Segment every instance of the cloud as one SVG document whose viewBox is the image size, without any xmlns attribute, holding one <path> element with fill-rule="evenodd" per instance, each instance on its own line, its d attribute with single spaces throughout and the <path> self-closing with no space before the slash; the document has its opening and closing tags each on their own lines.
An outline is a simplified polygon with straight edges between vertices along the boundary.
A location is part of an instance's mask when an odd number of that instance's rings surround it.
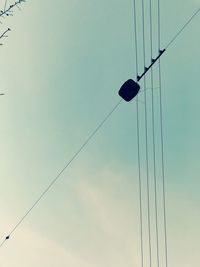
<svg viewBox="0 0 200 267">
<path fill-rule="evenodd" d="M 131 207 L 130 199 L 127 195 L 126 189 L 128 178 L 125 174 L 124 176 L 114 172 L 114 170 L 104 169 L 105 170 L 100 170 L 94 171 L 93 175 L 89 174 L 80 174 L 85 179 L 80 179 L 77 183 L 72 186 L 81 204 L 83 209 L 91 220 L 108 235 L 119 237 L 124 233 L 129 225 L 128 224 L 134 220 L 134 214 L 133 207 Z"/>
<path fill-rule="evenodd" d="M 95 187 L 90 184 L 83 183 L 79 183 L 76 187 L 76 189 L 78 193 L 84 209 L 85 209 L 88 214 L 104 231 L 109 234 L 115 234 L 118 232 L 116 228 L 116 221 L 113 217 L 112 210 L 110 210 L 110 204 L 107 202 L 109 201 L 106 195 Z"/>
</svg>

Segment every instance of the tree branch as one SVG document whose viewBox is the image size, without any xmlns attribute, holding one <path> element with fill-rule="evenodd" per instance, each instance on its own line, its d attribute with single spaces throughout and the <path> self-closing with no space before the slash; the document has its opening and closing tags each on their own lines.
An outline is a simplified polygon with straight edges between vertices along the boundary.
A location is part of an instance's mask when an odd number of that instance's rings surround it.
<svg viewBox="0 0 200 267">
<path fill-rule="evenodd" d="M 15 3 L 11 5 L 7 8 L 7 0 L 5 0 L 4 6 L 4 10 L 0 10 L 0 17 L 4 18 L 4 16 L 13 16 L 13 10 L 16 6 L 19 10 L 20 9 L 18 5 L 24 2 L 26 2 L 26 0 L 21 0 L 15 1 Z M 0 40 L 1 39 L 5 37 L 9 37 L 5 34 L 9 31 L 10 31 L 10 28 L 9 28 L 3 32 L 0 36 Z M 0 45 L 3 45 L 1 42 Z"/>
<path fill-rule="evenodd" d="M 8 32 L 12 30 L 9 28 L 7 30 L 3 32 L 0 36 L 0 39 L 7 37 L 9 37 L 5 34 Z M 1 42 L 0 45 L 3 45 Z"/>
<path fill-rule="evenodd" d="M 0 11 L 0 17 L 3 17 L 4 15 L 8 16 L 12 15 L 13 9 L 13 8 L 17 6 L 17 8 L 19 4 L 22 4 L 20 3 L 27 1 L 25 0 L 19 0 L 17 1 L 13 4 L 11 5 L 6 9 Z M 5 9 L 6 7 L 6 1 L 5 3 Z"/>
</svg>

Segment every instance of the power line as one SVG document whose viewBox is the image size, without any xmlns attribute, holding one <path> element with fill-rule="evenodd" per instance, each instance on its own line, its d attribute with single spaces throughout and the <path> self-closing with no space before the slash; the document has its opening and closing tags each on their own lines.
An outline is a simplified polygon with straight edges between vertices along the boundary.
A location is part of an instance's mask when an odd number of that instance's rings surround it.
<svg viewBox="0 0 200 267">
<path fill-rule="evenodd" d="M 161 69 L 161 63 L 159 58 L 159 61 L 159 87 L 159 97 L 160 95 L 159 100 L 160 120 L 160 128 L 161 148 L 161 161 L 162 181 L 162 191 L 163 205 L 163 209 L 164 229 L 164 235 L 165 255 L 165 266 L 168 267 L 168 251 L 167 232 L 167 227 L 166 208 L 166 201 L 165 182 L 165 173 L 164 154 L 164 147 L 163 128 L 163 113 L 162 94 L 162 88 Z M 161 46 L 161 29 L 160 25 L 161 21 L 160 6 L 160 0 L 158 0 L 158 49 L 160 52 Z M 169 47 L 172 43 L 178 36 L 189 23 L 188 21 L 184 26 L 174 38 L 172 38 L 172 41 L 166 46 Z M 194 15 L 191 17 L 194 18 Z M 191 18 L 190 21 L 192 20 Z"/>
<path fill-rule="evenodd" d="M 138 100 L 136 104 L 137 124 L 137 142 L 138 160 L 138 171 L 139 189 L 139 205 L 140 223 L 140 238 L 141 262 L 141 267 L 145 266 L 144 265 L 144 253 L 143 236 L 143 219 L 142 202 L 142 190 L 141 173 L 141 164 L 140 147 L 140 139 L 139 122 L 139 103 Z"/>
<path fill-rule="evenodd" d="M 8 240 L 15 231 L 21 224 L 29 214 L 36 206 L 42 199 L 46 194 L 53 186 L 63 173 L 78 156 L 81 152 L 86 146 L 89 142 L 96 134 L 101 128 L 113 113 L 116 110 L 123 100 L 121 99 L 112 109 L 106 116 L 99 124 L 96 128 L 89 136 L 85 141 L 80 147 L 77 151 L 67 163 L 65 166 L 57 175 L 51 182 L 37 199 L 34 203 L 30 208 L 13 228 L 3 241 L 0 243 L 0 247 L 4 245 L 5 241 Z"/>
<path fill-rule="evenodd" d="M 136 69 L 136 78 L 138 75 L 138 71 L 139 73 L 138 68 L 138 49 L 137 34 L 137 24 L 136 9 L 136 0 L 134 0 L 134 29 L 135 37 L 134 35 L 135 45 L 135 55 L 136 61 L 135 59 Z"/>
<path fill-rule="evenodd" d="M 147 191 L 148 197 L 147 195 L 148 205 L 148 219 L 149 237 L 150 259 L 150 266 L 151 264 L 151 249 L 150 216 L 149 188 L 148 161 L 148 136 L 147 138 L 148 132 L 147 128 L 146 99 L 146 81 L 145 76 L 148 70 L 152 69 L 153 64 L 158 60 L 159 62 L 159 81 L 160 97 L 159 96 L 160 115 L 161 147 L 161 151 L 162 185 L 163 205 L 164 227 L 164 231 L 165 253 L 165 261 L 166 267 L 168 267 L 168 250 L 167 233 L 166 198 L 165 179 L 164 149 L 163 126 L 163 121 L 162 92 L 161 69 L 160 57 L 164 52 L 178 37 L 184 30 L 200 12 L 200 8 L 195 12 L 183 26 L 171 40 L 166 46 L 164 50 L 161 50 L 161 37 L 160 22 L 161 18 L 160 13 L 160 1 L 158 0 L 158 39 L 159 55 L 156 60 L 152 60 L 151 64 L 147 69 L 146 66 L 142 75 L 137 77 L 138 82 L 144 75 L 144 82 L 145 104 L 145 125 L 146 147 L 146 153 L 147 175 Z M 144 66 L 146 65 L 145 47 L 145 40 L 144 17 L 144 0 L 142 0 L 142 7 L 143 29 L 143 50 L 144 62 Z M 155 192 L 155 197 L 157 189 L 156 181 L 154 178 Z M 158 229 L 156 229 L 157 235 L 157 249 L 159 249 L 158 244 Z M 157 252 L 157 260 L 159 260 L 159 255 Z M 154 206 L 157 206 L 156 202 Z M 157 199 L 154 201 L 157 202 Z"/>
<path fill-rule="evenodd" d="M 155 138 L 155 121 L 154 102 L 154 77 L 153 68 L 151 68 L 151 88 L 152 86 L 151 93 L 151 97 L 152 117 L 152 134 L 153 154 L 153 167 L 154 187 L 154 192 L 155 216 L 155 220 L 156 240 L 156 248 L 157 262 L 157 266 L 159 267 L 160 263 L 159 256 L 159 241 L 158 222 L 158 212 L 157 193 L 157 176 L 156 161 L 156 157 Z M 150 9 L 149 11 L 150 15 L 150 19 L 149 23 L 150 27 L 150 43 L 151 61 L 153 58 L 153 34 L 152 15 L 152 0 L 150 0 Z"/>
<path fill-rule="evenodd" d="M 52 181 L 30 208 L 14 227 L 6 237 L 0 244 L 0 248 L 4 244 L 6 240 L 8 240 L 15 231 L 21 224 L 24 220 L 51 188 L 60 177 L 61 175 L 67 168 L 77 157 L 79 154 L 100 129 L 103 125 L 117 108 L 123 100 L 120 100 L 108 114 L 105 118 L 91 134 L 67 164 Z M 159 62 L 159 77 L 160 99 L 160 112 L 161 134 L 161 142 L 162 164 L 163 190 L 164 219 L 165 229 L 165 241 L 166 263 L 166 267 L 168 266 L 168 260 L 167 237 L 166 212 L 166 201 L 165 182 L 164 159 L 164 151 L 163 128 L 163 123 L 162 106 L 161 79 L 161 75 L 160 58 L 158 58 Z M 147 113 L 147 103 L 146 90 L 147 92 L 146 83 L 146 79 L 144 75 L 144 85 L 145 107 L 145 127 L 146 149 L 146 156 L 147 176 L 148 212 L 148 218 L 149 240 L 149 247 L 150 267 L 151 267 L 151 232 L 150 211 L 150 207 L 149 184 L 149 179 L 148 146 L 148 136 Z M 166 49 L 172 44 L 183 31 L 191 22 L 197 15 L 200 11 L 200 7 L 190 18 L 179 31 L 171 40 L 167 45 Z M 144 0 L 142 0 L 142 8 L 143 30 L 143 45 L 144 67 L 146 62 L 145 57 L 146 57 L 145 52 L 145 46 L 144 11 Z M 0 17 L 4 15 L 8 15 L 8 13 L 12 8 L 16 6 L 22 2 L 25 2 L 25 0 L 19 0 L 12 5 L 6 10 L 0 13 Z M 159 30 L 159 38 L 158 36 L 159 44 L 159 51 L 160 49 L 160 4 L 158 4 L 159 16 L 158 14 L 159 20 L 158 28 Z"/>
<path fill-rule="evenodd" d="M 159 50 L 159 55 L 154 59 L 152 59 L 151 65 L 147 67 L 145 66 L 144 72 L 142 74 L 137 76 L 137 81 L 139 82 L 153 66 L 160 58 L 166 50 L 177 38 L 183 31 L 192 21 L 197 15 L 200 11 L 200 7 L 190 18 L 184 25 L 171 40 L 165 47 L 165 49 L 161 50 L 161 46 L 159 44 L 160 49 Z M 158 38 L 160 41 L 160 25 L 158 26 L 159 28 Z M 160 20 L 160 13 L 158 16 L 158 20 Z M 158 6 L 159 10 L 160 8 L 160 3 Z"/>
<path fill-rule="evenodd" d="M 160 90 L 160 98 L 159 102 L 160 108 L 160 122 L 161 140 L 161 156 L 162 182 L 162 186 L 163 204 L 163 209 L 164 227 L 164 234 L 165 252 L 165 259 L 166 267 L 168 267 L 168 251 L 167 232 L 167 225 L 166 206 L 166 198 L 165 179 L 165 172 L 164 153 L 164 146 L 163 127 L 163 114 L 162 93 L 162 89 L 161 70 L 161 64 L 159 60 L 159 72 Z"/>
<path fill-rule="evenodd" d="M 147 207 L 148 227 L 148 233 L 149 253 L 149 266 L 151 267 L 152 263 L 152 254 L 151 235 L 151 230 L 150 211 L 150 197 L 149 178 L 149 166 L 148 149 L 149 145 L 148 144 L 148 124 L 147 119 L 148 121 L 147 114 L 147 102 L 146 83 L 146 78 L 144 75 L 144 90 L 145 90 L 144 94 L 145 108 L 144 112 L 145 112 L 144 116 L 145 124 L 145 141 L 146 167 L 146 173 L 147 193 Z M 146 59 L 146 53 L 145 30 L 145 17 L 144 0 L 142 0 L 142 28 L 143 48 L 143 53 L 144 69 L 145 71 Z"/>
<path fill-rule="evenodd" d="M 138 95 L 137 97 L 136 110 L 137 118 L 136 116 L 137 130 L 137 148 L 138 166 L 138 173 L 139 191 L 139 208 L 140 226 L 140 240 L 141 266 L 142 267 L 144 266 L 144 254 L 143 235 L 143 219 L 142 200 L 142 191 L 141 172 L 141 164 L 140 147 L 140 143 L 139 116 L 139 106 Z M 136 1 L 134 0 L 134 20 L 135 44 L 135 55 L 136 61 L 135 59 L 136 69 L 136 78 L 138 75 L 138 57 L 137 38 L 137 26 L 136 7 Z"/>
<path fill-rule="evenodd" d="M 184 25 L 177 33 L 166 46 L 166 49 L 173 43 L 184 30 L 192 21 L 198 14 L 200 12 L 200 8 L 195 12 L 194 13 Z M 160 11 L 160 8 L 159 9 Z"/>
</svg>

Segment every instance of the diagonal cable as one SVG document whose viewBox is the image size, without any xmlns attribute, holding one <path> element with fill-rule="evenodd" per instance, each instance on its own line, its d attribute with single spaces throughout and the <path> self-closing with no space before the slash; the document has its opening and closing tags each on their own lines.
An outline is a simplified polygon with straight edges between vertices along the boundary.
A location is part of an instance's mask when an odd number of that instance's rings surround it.
<svg viewBox="0 0 200 267">
<path fill-rule="evenodd" d="M 39 202 L 55 183 L 59 179 L 61 175 L 67 168 L 76 158 L 88 143 L 100 129 L 103 125 L 117 108 L 123 100 L 120 100 L 114 107 L 111 111 L 86 140 L 84 144 L 80 148 L 74 155 L 72 158 L 49 185 L 32 206 L 19 221 L 10 232 L 8 236 L 0 243 L 1 248 L 7 239 L 8 240 L 10 237 L 34 208 Z M 166 267 L 168 266 L 167 245 L 167 240 L 166 217 L 166 211 L 165 204 L 166 206 L 165 193 L 165 183 L 164 160 L 164 150 L 163 131 L 162 106 L 161 83 L 161 76 L 160 59 L 159 61 L 159 75 L 160 79 L 159 83 L 160 93 L 160 110 L 161 132 L 162 158 L 162 165 L 163 187 L 163 194 L 164 210 L 165 232 L 165 238 L 166 260 Z M 146 90 L 146 80 L 144 75 L 144 82 L 145 104 L 145 122 L 146 144 L 146 155 L 147 177 L 147 187 L 149 187 L 149 176 L 148 171 L 149 173 L 148 160 L 148 134 L 147 123 Z M 168 48 L 199 13 L 200 11 L 200 7 L 190 18 L 184 25 L 180 30 L 171 40 L 167 45 L 166 48 Z M 144 0 L 142 1 L 143 37 L 143 44 L 144 64 L 145 66 L 145 42 L 144 19 Z M 11 6 L 6 10 L 0 13 L 0 17 L 8 12 L 15 6 L 22 2 L 25 2 L 25 0 L 20 0 L 15 2 L 15 4 Z M 149 189 L 148 191 L 148 228 L 151 229 L 150 224 L 150 208 Z M 149 230 L 149 244 L 150 267 L 151 267 L 151 234 Z M 160 47 L 160 22 L 159 25 L 159 38 L 158 36 L 159 42 L 159 49 Z M 159 23 L 160 21 L 160 4 L 158 4 L 159 16 Z"/>
<path fill-rule="evenodd" d="M 199 13 L 200 12 L 200 8 L 198 8 L 197 11 L 196 10 L 193 14 L 183 26 L 171 40 L 166 46 L 166 49 L 172 44 L 185 29 L 192 21 Z M 159 21 L 160 19 L 160 3 L 159 5 Z M 160 28 L 159 29 L 160 31 Z"/>
<path fill-rule="evenodd" d="M 13 228 L 3 241 L 0 243 L 0 247 L 4 245 L 5 241 L 8 240 L 15 231 L 22 223 L 25 219 L 30 213 L 38 204 L 43 198 L 47 193 L 54 185 L 61 176 L 63 173 L 71 164 L 78 156 L 90 141 L 102 127 L 105 123 L 119 106 L 123 100 L 121 99 L 112 109 L 106 116 L 99 124 L 96 128 L 89 136 L 85 141 L 80 147 L 77 151 L 67 163 L 64 167 L 51 182 L 36 200 L 34 203 L 27 211 L 24 215 Z"/>
</svg>

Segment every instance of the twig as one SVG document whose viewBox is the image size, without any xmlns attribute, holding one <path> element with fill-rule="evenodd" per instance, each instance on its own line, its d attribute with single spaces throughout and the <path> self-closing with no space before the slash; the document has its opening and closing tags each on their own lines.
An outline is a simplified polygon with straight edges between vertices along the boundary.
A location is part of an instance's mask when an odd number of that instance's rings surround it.
<svg viewBox="0 0 200 267">
<path fill-rule="evenodd" d="M 8 32 L 12 30 L 9 28 L 7 30 L 3 32 L 0 36 L 0 39 L 7 37 L 9 37 L 5 34 Z M 3 44 L 1 43 L 0 43 L 1 46 Z"/>
<path fill-rule="evenodd" d="M 0 17 L 3 17 L 4 15 L 9 16 L 13 14 L 9 14 L 12 12 L 13 8 L 17 6 L 18 8 L 18 4 L 22 4 L 20 3 L 27 1 L 25 0 L 19 0 L 17 1 L 13 4 L 8 7 L 8 8 L 3 11 L 2 9 L 0 12 Z M 6 8 L 6 3 L 5 6 Z"/>
</svg>

